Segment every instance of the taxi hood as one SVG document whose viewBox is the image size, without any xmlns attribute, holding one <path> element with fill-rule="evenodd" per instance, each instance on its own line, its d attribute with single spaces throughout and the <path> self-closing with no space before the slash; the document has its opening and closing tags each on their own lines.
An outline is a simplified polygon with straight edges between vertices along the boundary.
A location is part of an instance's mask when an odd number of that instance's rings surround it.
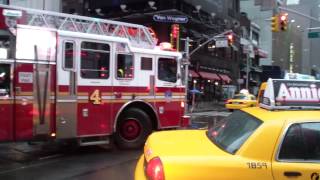
<svg viewBox="0 0 320 180">
<path fill-rule="evenodd" d="M 230 155 L 230 154 L 222 150 L 218 147 L 208 138 L 206 134 L 206 130 L 177 130 L 175 131 L 168 131 L 156 132 L 150 135 L 145 145 L 144 150 L 145 157 L 147 161 L 148 161 L 154 157 L 173 156 L 210 156 L 215 155 L 219 156 Z"/>
</svg>

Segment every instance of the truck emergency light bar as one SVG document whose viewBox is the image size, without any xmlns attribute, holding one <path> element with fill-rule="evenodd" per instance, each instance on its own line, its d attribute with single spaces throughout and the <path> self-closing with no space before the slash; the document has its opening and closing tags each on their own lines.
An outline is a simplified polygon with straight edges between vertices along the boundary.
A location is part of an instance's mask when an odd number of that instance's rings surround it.
<svg viewBox="0 0 320 180">
<path fill-rule="evenodd" d="M 262 102 L 260 103 L 260 107 L 271 110 L 282 109 L 320 109 L 320 81 L 312 80 L 295 80 L 273 79 L 268 79 L 266 87 L 263 96 Z"/>
</svg>

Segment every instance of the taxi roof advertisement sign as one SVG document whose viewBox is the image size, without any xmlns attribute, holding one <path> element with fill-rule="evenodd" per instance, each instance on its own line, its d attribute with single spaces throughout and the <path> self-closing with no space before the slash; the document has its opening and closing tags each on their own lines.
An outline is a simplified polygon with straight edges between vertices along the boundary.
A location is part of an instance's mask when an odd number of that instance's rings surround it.
<svg viewBox="0 0 320 180">
<path fill-rule="evenodd" d="M 273 85 L 274 95 L 275 105 L 278 106 L 319 106 L 320 104 L 320 81 L 312 81 L 290 80 L 273 80 Z"/>
</svg>

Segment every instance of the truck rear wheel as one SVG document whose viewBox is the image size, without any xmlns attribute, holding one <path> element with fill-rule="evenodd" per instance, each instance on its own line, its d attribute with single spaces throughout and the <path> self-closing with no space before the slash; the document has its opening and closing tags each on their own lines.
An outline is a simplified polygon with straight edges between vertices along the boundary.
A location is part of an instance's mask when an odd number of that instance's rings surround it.
<svg viewBox="0 0 320 180">
<path fill-rule="evenodd" d="M 118 121 L 116 130 L 115 135 L 115 141 L 119 148 L 124 149 L 136 149 L 142 147 L 148 136 L 152 131 L 152 126 L 150 118 L 145 112 L 139 109 L 135 108 L 129 108 L 125 113 L 121 115 Z"/>
</svg>

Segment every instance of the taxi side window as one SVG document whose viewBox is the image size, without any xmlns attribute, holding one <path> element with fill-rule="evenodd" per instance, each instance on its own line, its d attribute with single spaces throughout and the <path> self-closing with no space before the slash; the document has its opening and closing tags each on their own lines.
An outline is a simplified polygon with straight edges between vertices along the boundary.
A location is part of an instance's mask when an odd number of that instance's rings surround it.
<svg viewBox="0 0 320 180">
<path fill-rule="evenodd" d="M 288 130 L 286 135 L 281 146 L 280 152 L 279 155 L 279 160 L 287 160 L 310 161 L 319 161 L 320 159 L 320 123 L 314 123 L 316 122 L 311 123 L 293 124 Z"/>
</svg>

